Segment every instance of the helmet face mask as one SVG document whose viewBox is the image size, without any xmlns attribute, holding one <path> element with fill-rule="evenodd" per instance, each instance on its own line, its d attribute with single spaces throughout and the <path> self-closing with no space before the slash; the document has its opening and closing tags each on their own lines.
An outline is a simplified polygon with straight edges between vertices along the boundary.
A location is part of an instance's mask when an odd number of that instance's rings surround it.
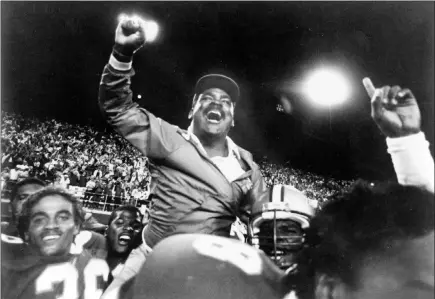
<svg viewBox="0 0 435 299">
<path fill-rule="evenodd" d="M 281 269 L 287 269 L 293 265 L 294 255 L 296 253 L 302 248 L 304 241 L 303 229 L 299 223 L 290 219 L 278 219 L 274 218 L 274 219 L 264 221 L 258 226 L 257 233 L 252 236 L 251 241 L 253 245 L 261 250 L 275 262 Z"/>
<path fill-rule="evenodd" d="M 277 185 L 272 188 L 270 202 L 259 202 L 253 205 L 253 211 L 248 228 L 248 243 L 261 250 L 278 266 L 283 270 L 294 269 L 294 257 L 302 248 L 304 244 L 304 235 L 305 229 L 309 227 L 309 223 L 314 214 L 314 209 L 309 203 L 308 199 L 299 191 L 289 186 Z"/>
<path fill-rule="evenodd" d="M 273 251 L 291 251 L 298 250 L 302 247 L 303 243 L 303 233 L 302 229 L 299 224 L 290 220 L 284 219 L 276 220 L 276 226 L 273 221 L 266 221 L 262 223 L 259 228 L 260 232 L 256 235 L 259 239 L 259 245 L 262 250 L 266 252 Z M 276 240 L 276 244 L 274 244 L 274 240 Z M 274 231 L 274 225 L 276 228 Z"/>
</svg>

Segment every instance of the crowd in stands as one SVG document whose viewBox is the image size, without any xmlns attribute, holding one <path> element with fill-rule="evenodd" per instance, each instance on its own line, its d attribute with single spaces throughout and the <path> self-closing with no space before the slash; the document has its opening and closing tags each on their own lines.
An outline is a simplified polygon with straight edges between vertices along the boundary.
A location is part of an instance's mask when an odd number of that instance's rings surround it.
<svg viewBox="0 0 435 299">
<path fill-rule="evenodd" d="M 149 185 L 151 177 L 148 171 L 148 160 L 126 141 L 113 132 L 102 132 L 90 126 L 86 126 L 61 122 L 52 119 L 43 121 L 33 118 L 25 118 L 20 115 L 2 112 L 2 130 L 1 134 L 2 154 L 2 185 L 7 181 L 14 181 L 30 176 L 35 176 L 47 182 L 59 184 L 65 187 L 80 187 L 86 190 L 83 195 L 85 206 L 87 201 L 90 208 L 98 208 L 98 202 L 105 201 L 116 204 L 130 204 L 145 203 L 149 194 Z M 352 181 L 329 179 L 309 172 L 296 169 L 283 165 L 273 164 L 263 159 L 259 164 L 263 175 L 268 185 L 284 184 L 291 185 L 300 190 L 309 198 L 322 203 L 339 191 L 344 190 L 351 186 Z"/>
<path fill-rule="evenodd" d="M 348 180 L 341 180 L 330 178 L 326 178 L 320 175 L 297 169 L 284 165 L 273 164 L 263 159 L 259 164 L 259 165 L 266 183 L 270 186 L 279 184 L 290 185 L 303 192 L 305 196 L 312 200 L 315 200 L 320 203 L 324 202 L 336 194 L 336 193 L 348 190 L 352 185 L 354 181 Z"/>
<path fill-rule="evenodd" d="M 151 177 L 148 171 L 148 160 L 114 132 L 102 132 L 90 126 L 86 126 L 61 122 L 54 120 L 40 120 L 33 118 L 25 118 L 20 115 L 2 112 L 2 128 L 1 135 L 2 157 L 2 184 L 6 186 L 6 182 L 14 182 L 26 177 L 36 177 L 50 183 L 60 185 L 65 188 L 73 188 L 85 190 L 84 199 L 92 206 L 102 201 L 112 203 L 112 210 L 115 205 L 145 203 L 149 194 L 149 185 Z"/>
</svg>

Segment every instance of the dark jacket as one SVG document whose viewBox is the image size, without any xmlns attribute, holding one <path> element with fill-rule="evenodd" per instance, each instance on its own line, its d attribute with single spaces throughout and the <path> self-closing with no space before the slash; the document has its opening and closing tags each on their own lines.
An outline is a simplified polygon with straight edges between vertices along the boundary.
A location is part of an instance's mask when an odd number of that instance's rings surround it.
<svg viewBox="0 0 435 299">
<path fill-rule="evenodd" d="M 200 149 L 193 139 L 190 133 L 164 121 L 132 101 L 132 92 L 130 88 L 131 78 L 134 74 L 134 70 L 120 71 L 108 64 L 104 69 L 99 90 L 99 104 L 102 111 L 109 123 L 119 133 L 142 153 L 150 159 L 150 168 L 152 175 L 152 206 L 150 210 L 150 222 L 144 230 L 144 237 L 147 244 L 152 247 L 163 238 L 177 233 L 200 233 L 229 236 L 231 225 L 237 216 L 246 223 L 251 212 L 251 207 L 255 201 L 269 201 L 269 193 L 258 166 L 253 160 L 252 154 L 239 147 L 240 158 L 239 162 L 245 173 L 230 184 L 226 178 L 210 159 L 205 152 Z"/>
</svg>

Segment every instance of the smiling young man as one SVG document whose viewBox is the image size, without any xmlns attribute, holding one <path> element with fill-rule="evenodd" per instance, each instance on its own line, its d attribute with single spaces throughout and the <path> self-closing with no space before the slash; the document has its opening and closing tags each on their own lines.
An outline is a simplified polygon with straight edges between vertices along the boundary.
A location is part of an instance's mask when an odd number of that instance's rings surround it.
<svg viewBox="0 0 435 299">
<path fill-rule="evenodd" d="M 101 259 L 95 259 L 86 251 L 71 253 L 71 249 L 75 236 L 79 233 L 83 220 L 83 212 L 80 203 L 77 198 L 61 188 L 47 187 L 31 195 L 24 203 L 18 226 L 22 237 L 27 243 L 22 249 L 24 254 L 13 259 L 2 261 L 2 297 L 7 298 L 18 298 L 22 299 L 39 298 L 50 298 L 67 294 L 73 298 L 98 298 L 104 289 L 108 278 L 109 270 L 106 262 Z"/>
<path fill-rule="evenodd" d="M 46 184 L 38 178 L 32 177 L 23 180 L 17 183 L 11 193 L 11 200 L 10 204 L 11 208 L 11 222 L 6 226 L 2 228 L 1 241 L 2 239 L 2 258 L 10 259 L 13 256 L 19 255 L 22 251 L 20 248 L 24 241 L 20 235 L 17 227 L 19 215 L 21 214 L 23 204 L 28 197 L 34 193 L 44 188 Z M 85 249 L 89 251 L 91 255 L 100 258 L 105 258 L 107 253 L 106 250 L 105 239 L 103 235 L 86 229 L 94 228 L 102 225 L 98 223 L 91 223 L 92 220 L 95 220 L 91 213 L 86 213 L 84 222 L 82 225 L 82 229 L 75 238 L 73 251 Z"/>
<path fill-rule="evenodd" d="M 24 213 L 28 218 L 28 231 L 24 233 L 25 238 L 33 250 L 44 256 L 59 256 L 69 254 L 70 247 L 73 242 L 74 238 L 79 232 L 79 221 L 75 221 L 75 214 L 80 214 L 80 212 L 74 210 L 73 204 L 62 195 L 53 193 L 41 198 L 29 209 L 30 204 L 26 208 L 29 210 Z M 31 203 L 32 199 L 28 201 Z"/>
<path fill-rule="evenodd" d="M 126 18 L 119 23 L 115 35 L 115 44 L 109 62 L 104 69 L 99 89 L 99 105 L 109 123 L 144 155 L 150 159 L 150 169 L 153 175 L 152 186 L 152 202 L 149 221 L 144 230 L 144 242 L 151 248 L 165 237 L 175 234 L 186 233 L 202 233 L 229 237 L 232 223 L 239 217 L 243 222 L 247 223 L 253 203 L 259 201 L 268 201 L 268 192 L 260 171 L 249 152 L 236 145 L 227 135 L 234 123 L 236 101 L 240 98 L 240 88 L 234 80 L 222 74 L 211 74 L 201 77 L 196 83 L 192 105 L 188 118 L 192 121 L 187 131 L 183 130 L 160 119 L 133 101 L 133 95 L 130 85 L 134 72 L 132 68 L 133 54 L 146 43 L 145 26 L 141 20 Z"/>
</svg>

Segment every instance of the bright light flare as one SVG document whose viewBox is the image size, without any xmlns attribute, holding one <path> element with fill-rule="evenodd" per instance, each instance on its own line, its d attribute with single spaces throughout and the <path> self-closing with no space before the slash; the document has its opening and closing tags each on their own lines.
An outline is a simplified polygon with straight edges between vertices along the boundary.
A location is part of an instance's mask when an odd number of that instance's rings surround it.
<svg viewBox="0 0 435 299">
<path fill-rule="evenodd" d="M 118 16 L 118 23 L 128 18 L 128 16 L 126 14 L 122 13 Z"/>
<path fill-rule="evenodd" d="M 118 17 L 118 23 L 123 21 L 127 19 L 131 19 L 134 23 L 139 24 L 143 24 L 145 33 L 146 40 L 147 42 L 151 42 L 155 41 L 158 36 L 159 32 L 159 27 L 157 23 L 155 21 L 151 20 L 147 20 L 139 16 L 135 15 L 130 16 L 124 13 L 121 13 Z"/>
<path fill-rule="evenodd" d="M 157 37 L 159 32 L 159 28 L 156 22 L 152 21 L 146 21 L 145 24 L 145 30 L 146 40 L 149 42 L 154 42 Z"/>
<path fill-rule="evenodd" d="M 321 69 L 315 71 L 310 75 L 308 77 L 303 87 L 304 93 L 314 102 L 320 105 L 325 106 L 331 106 L 335 105 L 340 104 L 348 100 L 350 93 L 350 85 L 345 77 L 339 71 L 331 69 Z"/>
</svg>

